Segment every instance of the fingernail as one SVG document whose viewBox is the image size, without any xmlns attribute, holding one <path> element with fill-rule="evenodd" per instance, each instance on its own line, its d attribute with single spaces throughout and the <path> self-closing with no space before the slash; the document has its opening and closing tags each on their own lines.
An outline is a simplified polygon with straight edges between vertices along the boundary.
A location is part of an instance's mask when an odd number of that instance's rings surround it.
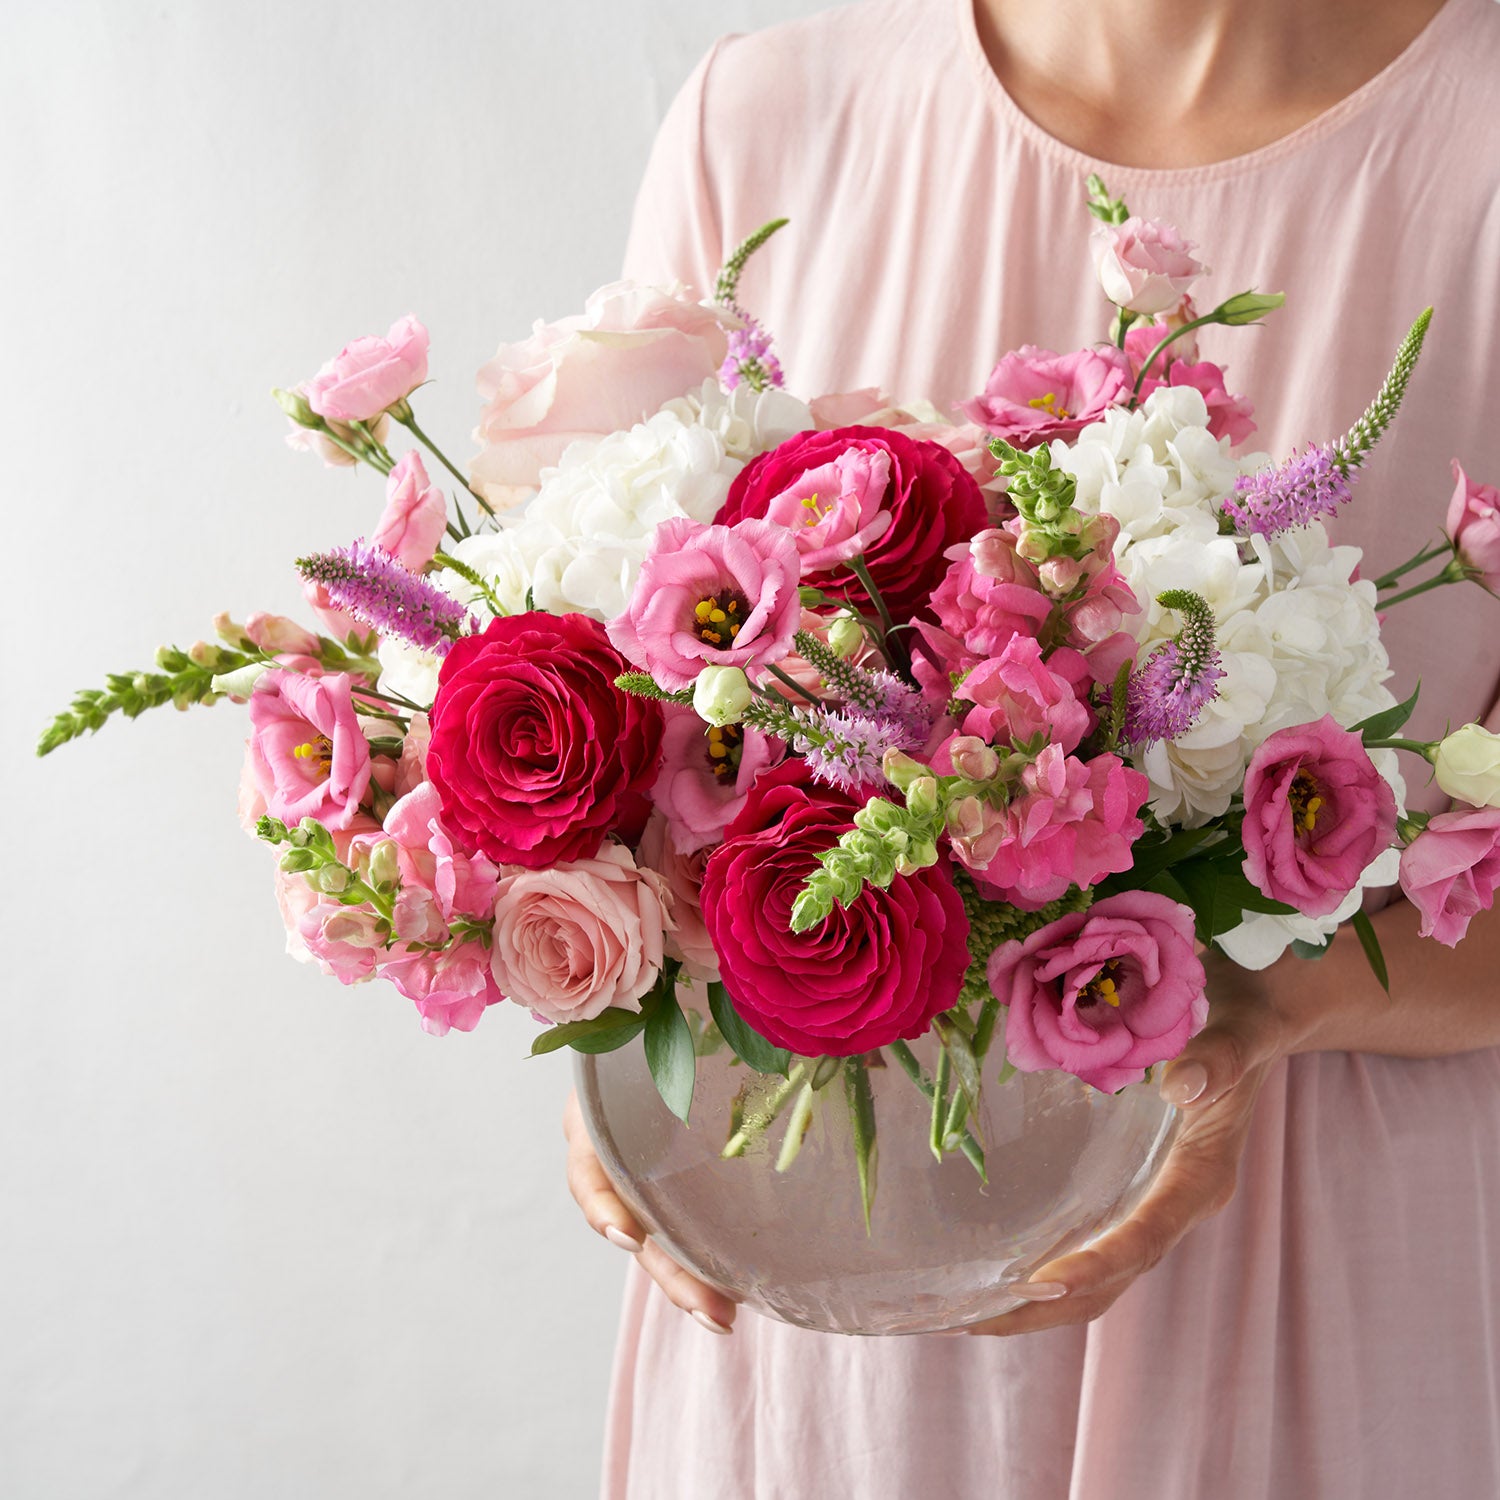
<svg viewBox="0 0 1500 1500">
<path fill-rule="evenodd" d="M 706 1330 L 719 1335 L 729 1335 L 732 1331 L 730 1327 L 715 1320 L 702 1310 L 696 1308 L 691 1310 L 690 1315 L 694 1321 Z"/>
<path fill-rule="evenodd" d="M 1202 1095 L 1208 1085 L 1208 1072 L 1202 1063 L 1190 1060 L 1172 1069 L 1163 1083 L 1160 1092 L 1163 1099 L 1176 1106 L 1183 1106 L 1191 1103 Z"/>
<path fill-rule="evenodd" d="M 625 1233 L 613 1225 L 607 1225 L 603 1231 L 604 1237 L 613 1245 L 632 1254 L 639 1254 L 644 1249 L 643 1244 Z"/>
<path fill-rule="evenodd" d="M 1065 1284 L 1054 1282 L 1028 1282 L 1016 1284 L 1008 1289 L 1011 1293 L 1028 1301 L 1042 1301 L 1055 1300 L 1066 1295 L 1068 1290 Z"/>
</svg>

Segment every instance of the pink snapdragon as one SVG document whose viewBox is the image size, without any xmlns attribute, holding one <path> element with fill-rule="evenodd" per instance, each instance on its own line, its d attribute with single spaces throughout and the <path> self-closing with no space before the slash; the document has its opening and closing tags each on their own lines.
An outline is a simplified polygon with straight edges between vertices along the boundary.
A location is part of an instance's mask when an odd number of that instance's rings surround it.
<svg viewBox="0 0 1500 1500">
<path fill-rule="evenodd" d="M 353 678 L 341 673 L 313 678 L 278 668 L 267 671 L 258 681 L 248 704 L 253 731 L 249 753 L 256 781 L 270 815 L 294 826 L 307 816 L 332 829 L 346 829 L 356 817 L 371 780 L 370 747 L 359 724 L 351 693 Z"/>
<path fill-rule="evenodd" d="M 373 544 L 393 556 L 408 570 L 419 573 L 431 563 L 443 537 L 447 522 L 447 501 L 441 489 L 432 484 L 419 453 L 410 449 L 396 464 L 387 478 L 385 508 L 371 538 Z"/>
<path fill-rule="evenodd" d="M 1500 592 L 1500 488 L 1474 482 L 1468 476 L 1455 458 L 1452 467 L 1456 483 L 1447 515 L 1445 529 L 1454 544 L 1458 558 L 1469 573 L 1491 591 Z"/>
<path fill-rule="evenodd" d="M 1006 942 L 991 955 L 987 970 L 992 992 L 1006 1009 L 1004 1038 L 1007 1060 L 1022 1072 L 1063 1069 L 1100 1091 L 1112 1092 L 1143 1080 L 1147 1067 L 1175 1058 L 1207 1021 L 1206 975 L 1195 951 L 1193 913 L 1186 907 L 1152 891 L 1128 891 L 1097 902 L 1086 912 L 1068 914 L 1020 941 Z"/>
<path fill-rule="evenodd" d="M 1069 439 L 1102 416 L 1107 409 L 1128 400 L 1134 378 L 1127 357 L 1119 350 L 1108 345 L 1061 354 L 1028 345 L 1003 357 L 993 369 L 982 392 L 959 406 L 961 412 L 987 431 L 1024 451 L 1057 438 Z"/>
<path fill-rule="evenodd" d="M 429 334 L 415 317 L 407 316 L 394 323 L 385 337 L 366 336 L 350 342 L 305 385 L 306 398 L 313 411 L 326 420 L 345 423 L 370 422 L 405 398 L 427 379 Z"/>
<path fill-rule="evenodd" d="M 765 667 L 787 655 L 801 618 L 798 549 L 785 527 L 765 520 L 747 518 L 732 525 L 708 525 L 676 517 L 660 524 L 626 612 L 608 624 L 609 641 L 631 662 L 647 671 L 661 686 L 673 692 L 691 687 L 703 665 L 737 666 L 747 672 Z"/>
<path fill-rule="evenodd" d="M 1244 791 L 1245 815 L 1242 831 L 1245 875 L 1266 896 L 1311 917 L 1328 916 L 1359 885 L 1362 872 L 1394 841 L 1397 812 L 1394 792 L 1373 764 L 1358 733 L 1344 729 L 1328 714 L 1321 720 L 1275 732 L 1257 748 L 1248 767 Z"/>
<path fill-rule="evenodd" d="M 481 941 L 472 940 L 434 951 L 408 950 L 380 964 L 379 976 L 390 981 L 400 994 L 414 1003 L 424 1031 L 441 1037 L 451 1029 L 473 1031 L 487 1007 L 506 999 L 491 973 L 490 954 Z"/>
<path fill-rule="evenodd" d="M 1043 735 L 1067 754 L 1076 748 L 1091 728 L 1092 716 L 1088 708 L 1079 701 L 1070 683 L 1047 667 L 1037 640 L 1018 635 L 1009 640 L 999 655 L 977 665 L 958 688 L 958 697 L 974 705 L 962 719 L 962 733 L 996 744 L 1017 744 Z"/>
<path fill-rule="evenodd" d="M 1099 226 L 1091 236 L 1091 247 L 1100 281 L 1107 297 L 1116 305 L 1136 314 L 1150 316 L 1176 308 L 1196 278 L 1208 269 L 1191 254 L 1194 244 L 1183 239 L 1176 228 L 1163 222 L 1133 216 L 1120 224 Z"/>
<path fill-rule="evenodd" d="M 499 870 L 487 857 L 457 850 L 441 823 L 441 795 L 430 782 L 424 782 L 393 803 L 383 824 L 384 835 L 397 845 L 400 882 L 393 922 L 396 937 L 403 942 L 429 943 L 446 941 L 454 918 L 485 919 L 492 909 Z"/>
<path fill-rule="evenodd" d="M 1419 934 L 1453 947 L 1466 935 L 1470 921 L 1479 911 L 1491 909 L 1500 879 L 1500 808 L 1456 810 L 1433 817 L 1422 832 L 1402 851 L 1399 876 L 1402 890 L 1421 913 Z"/>
<path fill-rule="evenodd" d="M 764 517 L 787 528 L 795 542 L 806 574 L 827 571 L 858 556 L 889 529 L 893 516 L 881 506 L 889 483 L 891 463 L 888 451 L 853 444 L 830 461 L 803 472 L 794 483 L 770 501 Z"/>
</svg>

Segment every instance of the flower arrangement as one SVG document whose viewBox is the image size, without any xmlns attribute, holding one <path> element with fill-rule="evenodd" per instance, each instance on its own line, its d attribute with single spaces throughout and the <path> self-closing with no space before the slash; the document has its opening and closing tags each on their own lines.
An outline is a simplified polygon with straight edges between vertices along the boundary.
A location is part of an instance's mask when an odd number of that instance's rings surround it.
<svg viewBox="0 0 1500 1500">
<path fill-rule="evenodd" d="M 419 427 L 412 402 L 427 377 L 428 335 L 413 317 L 349 345 L 303 385 L 278 393 L 296 447 L 383 475 L 386 505 L 368 539 L 297 561 L 317 630 L 274 615 L 216 619 L 217 635 L 81 694 L 41 737 L 43 754 L 120 714 L 229 699 L 249 708 L 241 822 L 278 853 L 274 882 L 292 953 L 352 985 L 380 976 L 413 1002 L 427 1031 L 469 1030 L 504 1000 L 541 1023 L 531 1051 L 605 1051 L 640 1041 L 662 1100 L 687 1120 L 699 1053 L 724 1046 L 753 1074 L 781 1076 L 773 1107 L 724 1124 L 729 1157 L 787 1117 L 778 1166 L 790 1166 L 816 1096 L 842 1077 L 868 1224 L 877 1130 L 867 1070 L 890 1059 L 931 1104 L 931 1147 L 987 1169 L 974 1108 L 987 1079 L 1058 1068 L 1105 1092 L 1142 1082 L 1206 1023 L 1204 945 L 1250 967 L 1320 951 L 1346 921 L 1385 980 L 1363 893 L 1398 882 L 1422 913 L 1422 934 L 1453 945 L 1500 885 L 1500 739 L 1470 723 L 1433 745 L 1399 737 L 1414 704 L 1389 691 L 1379 614 L 1424 589 L 1469 580 L 1500 589 L 1500 495 L 1459 468 L 1443 537 L 1373 581 L 1326 530 L 1399 406 L 1429 326 L 1425 312 L 1402 340 L 1389 378 L 1352 432 L 1279 461 L 1239 450 L 1253 433 L 1252 408 L 1196 350 L 1198 329 L 1258 322 L 1283 299 L 1247 291 L 1200 315 L 1190 293 L 1203 267 L 1173 227 L 1137 218 L 1090 178 L 1096 267 L 1114 315 L 1109 340 L 1065 355 L 1028 345 L 999 359 L 983 390 L 951 416 L 863 391 L 800 400 L 786 390 L 770 335 L 736 303 L 739 274 L 779 221 L 738 247 L 707 303 L 674 289 L 607 286 L 576 316 L 504 347 L 480 373 L 479 453 L 465 475 Z M 1430 819 L 1406 809 L 1397 752 L 1416 753 L 1460 806 Z M 908 1045 L 931 1032 L 940 1046 L 930 1073 Z M 429 478 L 429 458 L 457 481 L 451 497 Z M 396 457 L 387 442 L 398 426 L 417 444 Z"/>
</svg>

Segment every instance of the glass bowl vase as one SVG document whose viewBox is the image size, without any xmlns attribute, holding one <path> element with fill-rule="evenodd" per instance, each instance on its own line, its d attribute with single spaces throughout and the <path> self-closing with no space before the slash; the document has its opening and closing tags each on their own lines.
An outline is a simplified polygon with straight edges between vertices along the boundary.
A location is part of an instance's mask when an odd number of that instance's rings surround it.
<svg viewBox="0 0 1500 1500">
<path fill-rule="evenodd" d="M 1058 1254 L 1079 1247 L 1127 1215 L 1156 1174 L 1175 1132 L 1178 1115 L 1148 1082 L 1105 1095 L 1062 1072 L 1014 1074 L 1005 1082 L 986 1081 L 968 1129 L 982 1146 L 984 1175 L 958 1150 L 936 1157 L 930 1146 L 932 1107 L 905 1071 L 890 1062 L 868 1066 L 876 1127 L 870 1224 L 867 1232 L 850 1112 L 839 1072 L 814 1095 L 810 1116 L 784 1109 L 734 1157 L 721 1155 L 737 1123 L 765 1118 L 785 1081 L 750 1070 L 725 1047 L 698 1058 L 695 1096 L 687 1125 L 668 1112 L 652 1083 L 641 1045 L 627 1045 L 609 1053 L 577 1055 L 575 1085 L 599 1158 L 625 1202 L 668 1253 L 698 1276 L 767 1314 L 808 1329 L 865 1335 L 931 1332 L 971 1324 L 1022 1304 L 1008 1289 Z M 940 1048 L 931 1032 L 911 1050 L 930 1079 Z M 791 1162 L 785 1136 L 803 1124 L 806 1130 Z"/>
</svg>

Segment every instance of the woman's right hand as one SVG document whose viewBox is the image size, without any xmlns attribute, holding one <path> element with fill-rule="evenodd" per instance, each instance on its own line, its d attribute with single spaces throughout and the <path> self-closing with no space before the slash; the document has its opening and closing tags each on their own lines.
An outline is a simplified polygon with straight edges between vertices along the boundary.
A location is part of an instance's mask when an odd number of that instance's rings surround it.
<svg viewBox="0 0 1500 1500">
<path fill-rule="evenodd" d="M 616 1194 L 593 1148 L 575 1092 L 569 1094 L 562 1125 L 567 1143 L 567 1178 L 570 1191 L 590 1226 L 614 1245 L 637 1256 L 642 1267 L 675 1306 L 692 1316 L 702 1327 L 718 1334 L 730 1334 L 738 1304 L 723 1292 L 693 1277 L 655 1244 Z"/>
</svg>

